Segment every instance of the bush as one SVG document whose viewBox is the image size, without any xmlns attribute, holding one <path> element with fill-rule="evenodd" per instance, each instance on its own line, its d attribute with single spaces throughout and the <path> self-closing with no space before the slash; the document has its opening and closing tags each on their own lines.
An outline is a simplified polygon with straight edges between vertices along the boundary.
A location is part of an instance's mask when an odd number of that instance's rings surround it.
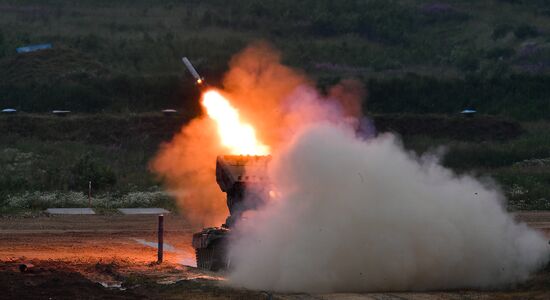
<svg viewBox="0 0 550 300">
<path fill-rule="evenodd" d="M 33 192 L 27 192 L 16 194 L 8 194 L 0 198 L 1 207 L 0 212 L 18 211 L 25 210 L 43 210 L 49 208 L 89 207 L 89 198 L 84 193 L 71 191 L 66 192 L 58 191 L 45 192 L 35 191 Z M 110 194 L 102 194 L 92 197 L 91 201 L 92 207 L 108 209 L 140 207 L 160 207 L 169 209 L 175 212 L 176 206 L 172 197 L 167 193 L 160 191 L 153 191 L 151 192 L 134 192 L 118 196 Z"/>
<path fill-rule="evenodd" d="M 161 191 L 156 191 L 154 192 L 132 192 L 125 195 L 120 198 L 115 204 L 119 207 L 165 207 L 169 206 L 173 199 L 166 193 Z"/>
<path fill-rule="evenodd" d="M 450 58 L 453 63 L 461 70 L 467 72 L 471 72 L 476 71 L 479 67 L 480 63 L 478 59 L 479 55 L 476 50 L 468 48 L 458 48 L 453 50 Z"/>
<path fill-rule="evenodd" d="M 536 37 L 540 34 L 537 28 L 527 24 L 525 24 L 518 26 L 514 31 L 514 35 L 519 39 L 523 39 L 532 37 Z"/>
<path fill-rule="evenodd" d="M 512 48 L 497 47 L 492 49 L 488 50 L 486 54 L 486 58 L 491 59 L 506 59 L 511 57 L 515 54 L 515 50 Z"/>
<path fill-rule="evenodd" d="M 81 157 L 72 170 L 73 178 L 72 188 L 87 189 L 89 180 L 91 181 L 94 189 L 104 189 L 115 184 L 116 182 L 116 176 L 110 166 L 102 163 L 94 159 L 91 153 L 88 153 Z"/>
<path fill-rule="evenodd" d="M 522 210 L 546 210 L 550 209 L 550 198 L 547 197 L 550 193 L 550 173 L 548 170 L 541 172 L 541 170 L 535 172 L 520 168 L 515 167 L 496 172 L 493 175 L 498 181 L 506 187 L 504 190 L 505 191 L 509 201 L 508 203 L 510 208 Z"/>
<path fill-rule="evenodd" d="M 493 40 L 497 40 L 502 38 L 506 36 L 507 34 L 513 30 L 513 26 L 512 26 L 508 24 L 502 24 L 495 27 L 495 29 L 493 31 L 492 36 L 491 36 Z"/>
<path fill-rule="evenodd" d="M 447 167 L 454 169 L 462 169 L 460 170 L 478 168 L 496 168 L 506 166 L 510 166 L 515 163 L 524 159 L 525 158 L 522 154 L 517 152 L 512 149 L 503 149 L 499 147 L 489 148 L 481 145 L 476 147 L 469 146 L 465 147 L 452 147 L 444 157 L 443 164 Z"/>
<path fill-rule="evenodd" d="M 5 200 L 3 209 L 23 209 L 40 210 L 52 207 L 86 207 L 88 204 L 88 199 L 83 193 L 73 192 L 27 192 L 22 194 L 12 195 L 7 196 Z"/>
<path fill-rule="evenodd" d="M 478 76 L 473 76 L 462 79 L 439 79 L 410 75 L 403 78 L 383 79 L 368 79 L 367 88 L 369 95 L 368 108 L 370 112 L 381 113 L 447 113 L 456 114 L 467 106 L 475 106 L 480 113 L 506 116 L 524 120 L 550 119 L 550 103 L 547 99 L 550 92 L 550 77 L 542 75 L 537 76 L 529 75 L 518 75 L 489 78 L 482 78 Z"/>
</svg>

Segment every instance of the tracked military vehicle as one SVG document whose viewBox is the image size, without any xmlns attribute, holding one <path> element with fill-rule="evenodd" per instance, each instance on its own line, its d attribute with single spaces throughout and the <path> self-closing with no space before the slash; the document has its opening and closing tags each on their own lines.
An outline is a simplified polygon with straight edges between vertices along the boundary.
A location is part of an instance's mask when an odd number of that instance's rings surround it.
<svg viewBox="0 0 550 300">
<path fill-rule="evenodd" d="M 266 171 L 270 156 L 245 156 L 225 155 L 217 157 L 216 166 L 216 180 L 222 191 L 226 193 L 227 197 L 227 204 L 230 214 L 227 218 L 225 223 L 218 227 L 205 228 L 200 232 L 194 234 L 192 244 L 196 252 L 197 267 L 203 269 L 214 271 L 222 269 L 226 269 L 231 265 L 227 253 L 228 244 L 231 237 L 231 228 L 238 222 L 243 221 L 243 213 L 251 209 L 255 209 L 264 204 L 269 197 L 269 185 Z"/>
</svg>

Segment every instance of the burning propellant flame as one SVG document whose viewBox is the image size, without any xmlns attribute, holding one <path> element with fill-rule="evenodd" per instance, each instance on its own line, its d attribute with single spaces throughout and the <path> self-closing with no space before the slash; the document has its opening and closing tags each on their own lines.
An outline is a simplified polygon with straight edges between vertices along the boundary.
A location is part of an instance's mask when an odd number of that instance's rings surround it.
<svg viewBox="0 0 550 300">
<path fill-rule="evenodd" d="M 207 115 L 216 122 L 219 136 L 220 136 L 222 145 L 230 149 L 231 154 L 240 155 L 267 155 L 270 151 L 269 147 L 261 142 L 257 139 L 255 129 L 249 124 L 241 121 L 237 110 L 231 105 L 229 101 L 218 92 L 214 90 L 209 90 L 202 95 L 202 104 L 206 109 Z"/>
</svg>

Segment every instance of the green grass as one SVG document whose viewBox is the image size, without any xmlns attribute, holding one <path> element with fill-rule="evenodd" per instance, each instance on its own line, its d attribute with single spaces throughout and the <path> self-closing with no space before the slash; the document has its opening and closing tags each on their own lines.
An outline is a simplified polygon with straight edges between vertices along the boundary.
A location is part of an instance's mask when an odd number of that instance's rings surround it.
<svg viewBox="0 0 550 300">
<path fill-rule="evenodd" d="M 160 184 L 150 171 L 148 165 L 162 142 L 168 140 L 188 118 L 184 113 L 177 116 L 165 117 L 157 112 L 137 115 L 75 115 L 62 118 L 49 115 L 20 114 L 13 116 L 0 116 L 0 127 L 2 132 L 10 132 L 0 136 L 0 205 L 0 213 L 12 213 L 24 211 L 38 211 L 48 207 L 56 206 L 65 207 L 69 206 L 78 207 L 87 206 L 88 181 L 92 181 L 94 208 L 111 209 L 116 207 L 157 206 L 174 209 L 176 204 L 170 195 L 160 193 Z"/>
<path fill-rule="evenodd" d="M 0 215 L 15 214 L 38 213 L 43 211 L 48 208 L 64 208 L 93 207 L 97 212 L 106 213 L 113 213 L 118 208 L 153 207 L 158 207 L 165 208 L 176 213 L 178 211 L 175 199 L 169 194 L 159 190 L 154 191 L 132 192 L 124 194 L 118 193 L 114 194 L 102 192 L 94 195 L 89 199 L 86 193 L 71 191 L 39 191 L 12 193 L 7 194 L 0 198 Z"/>
<path fill-rule="evenodd" d="M 21 114 L 13 116 L 0 116 L 0 131 L 12 133 L 0 136 L 0 214 L 8 214 L 42 210 L 48 207 L 87 206 L 87 189 L 89 179 L 93 184 L 94 206 L 107 212 L 117 207 L 154 206 L 176 209 L 172 196 L 160 192 L 160 183 L 150 171 L 148 165 L 162 142 L 168 140 L 188 118 L 184 117 L 165 117 L 160 114 L 147 113 L 128 115 L 76 115 L 63 118 L 34 114 Z M 490 177 L 500 184 L 509 201 L 509 209 L 550 209 L 550 121 L 521 123 L 522 131 L 518 131 L 516 123 L 491 117 L 460 118 L 432 115 L 374 115 L 374 122 L 380 130 L 391 130 L 401 133 L 405 147 L 419 155 L 430 153 L 440 153 L 442 164 L 460 173 L 466 173 L 481 177 Z"/>
<path fill-rule="evenodd" d="M 148 168 L 148 162 L 154 155 L 162 142 L 169 139 L 187 119 L 184 115 L 173 117 L 164 117 L 160 114 L 149 114 L 120 116 L 110 115 L 77 115 L 63 118 L 47 116 L 21 114 L 14 116 L 1 116 L 0 121 L 0 128 L 11 133 L 0 137 L 0 166 L 0 190 L 20 191 L 29 189 L 52 190 L 87 190 L 88 180 L 92 181 L 95 189 L 110 191 L 114 190 L 125 192 L 146 190 L 159 184 L 152 178 Z"/>
<path fill-rule="evenodd" d="M 526 132 L 518 138 L 502 141 L 459 141 L 446 138 L 434 138 L 427 136 L 409 136 L 404 139 L 405 146 L 419 154 L 435 152 L 443 148 L 442 164 L 460 173 L 469 173 L 479 177 L 484 177 L 488 176 L 496 180 L 500 184 L 508 199 L 509 209 L 513 210 L 550 209 L 550 122 L 536 122 L 534 123 L 524 123 L 523 126 Z"/>
</svg>

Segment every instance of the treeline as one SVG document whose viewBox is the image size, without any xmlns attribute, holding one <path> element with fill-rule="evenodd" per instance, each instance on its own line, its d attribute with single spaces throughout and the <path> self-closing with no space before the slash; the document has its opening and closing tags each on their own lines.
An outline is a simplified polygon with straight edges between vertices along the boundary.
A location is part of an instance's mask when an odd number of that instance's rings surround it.
<svg viewBox="0 0 550 300">
<path fill-rule="evenodd" d="M 53 110 L 70 110 L 76 112 L 94 113 L 99 112 L 139 112 L 157 110 L 170 108 L 198 113 L 199 109 L 198 101 L 190 101 L 186 99 L 198 99 L 199 93 L 193 81 L 175 76 L 167 76 L 149 77 L 120 75 L 113 78 L 87 78 L 81 81 L 61 81 L 54 84 L 47 83 L 15 84 L 0 84 L 0 107 L 4 108 L 8 107 L 27 112 L 45 112 Z"/>
<path fill-rule="evenodd" d="M 501 78 L 468 77 L 464 79 L 439 79 L 432 77 L 423 77 L 412 75 L 397 79 L 372 79 L 367 81 L 369 96 L 366 105 L 367 110 L 379 113 L 395 113 L 399 112 L 418 113 L 437 113 L 454 114 L 466 108 L 476 108 L 480 113 L 510 117 L 521 120 L 550 119 L 550 76 L 540 76 L 516 74 Z"/>
<path fill-rule="evenodd" d="M 505 116 L 521 120 L 550 119 L 550 76 L 517 75 L 501 78 L 468 77 L 464 79 L 441 79 L 411 75 L 400 78 L 382 79 L 363 79 L 368 92 L 368 97 L 364 108 L 367 113 L 410 113 L 455 114 L 466 108 L 473 108 L 484 114 Z M 29 112 L 43 112 L 55 109 L 66 109 L 78 112 L 136 112 L 175 108 L 196 115 L 199 111 L 198 101 L 199 92 L 192 81 L 175 76 L 164 76 L 132 77 L 122 75 L 112 78 L 87 78 L 81 81 L 61 81 L 54 85 L 33 83 L 29 85 L 22 83 L 0 84 L 0 107 L 10 107 Z M 336 83 L 338 78 L 320 81 L 322 89 Z"/>
<path fill-rule="evenodd" d="M 356 34 L 374 40 L 390 43 L 399 43 L 406 42 L 408 34 L 413 33 L 421 27 L 438 21 L 447 22 L 466 19 L 468 15 L 446 5 L 440 8 L 431 9 L 427 6 L 418 5 L 391 0 L 349 1 L 308 0 L 304 1 L 283 1 L 269 0 L 267 1 L 246 1 L 242 2 L 208 1 L 213 6 L 219 9 L 206 10 L 198 21 L 202 25 L 230 26 L 237 29 L 261 29 L 274 35 L 289 36 L 302 36 L 306 35 L 321 36 L 334 36 L 344 34 Z M 218 7 L 225 7 L 221 11 Z"/>
</svg>

